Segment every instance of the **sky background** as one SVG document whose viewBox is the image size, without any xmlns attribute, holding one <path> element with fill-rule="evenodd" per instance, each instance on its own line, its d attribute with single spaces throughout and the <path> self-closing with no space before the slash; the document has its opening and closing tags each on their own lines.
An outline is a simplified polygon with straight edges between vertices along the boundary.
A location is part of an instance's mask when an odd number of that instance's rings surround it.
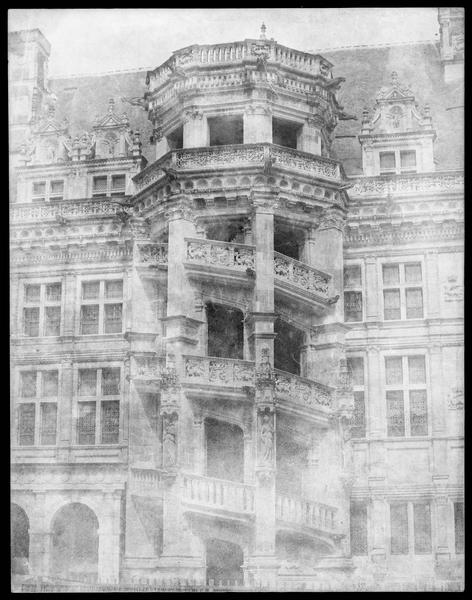
<svg viewBox="0 0 472 600">
<path fill-rule="evenodd" d="M 416 8 L 238 9 L 9 9 L 9 31 L 39 28 L 51 44 L 51 56 L 49 62 L 49 75 L 52 76 L 154 68 L 166 60 L 174 50 L 193 44 L 211 44 L 259 37 L 261 23 L 265 22 L 267 29 L 266 35 L 283 45 L 306 51 L 313 51 L 344 46 L 397 43 L 434 39 L 438 31 L 437 8 Z"/>
</svg>

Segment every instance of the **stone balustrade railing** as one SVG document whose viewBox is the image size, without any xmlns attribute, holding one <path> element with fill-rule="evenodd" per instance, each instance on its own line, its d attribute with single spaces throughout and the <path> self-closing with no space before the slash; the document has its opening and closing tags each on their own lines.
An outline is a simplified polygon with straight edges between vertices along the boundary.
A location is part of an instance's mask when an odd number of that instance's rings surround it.
<svg viewBox="0 0 472 600">
<path fill-rule="evenodd" d="M 254 487 L 248 484 L 196 475 L 190 475 L 184 474 L 182 477 L 182 500 L 187 503 L 205 507 L 212 509 L 218 509 L 250 515 L 254 513 Z"/>
<path fill-rule="evenodd" d="M 255 247 L 250 245 L 230 243 L 212 240 L 202 239 L 192 239 L 186 238 L 187 248 L 187 261 L 189 262 L 215 266 L 221 266 L 243 270 L 255 268 Z"/>
<path fill-rule="evenodd" d="M 159 379 L 165 371 L 166 365 L 166 359 L 162 356 L 155 357 L 147 356 L 140 356 L 134 358 L 135 366 L 135 376 L 139 379 Z"/>
<path fill-rule="evenodd" d="M 130 486 L 134 494 L 135 493 L 144 493 L 142 494 L 157 492 L 161 489 L 162 481 L 161 472 L 155 469 L 135 468 L 131 468 L 130 475 Z"/>
<path fill-rule="evenodd" d="M 226 170 L 230 167 L 258 167 L 262 168 L 270 162 L 275 167 L 279 166 L 298 171 L 308 176 L 321 178 L 340 182 L 342 175 L 339 163 L 331 159 L 317 156 L 303 151 L 267 143 L 258 143 L 254 144 L 240 144 L 206 147 L 182 149 L 171 151 L 144 169 L 133 178 L 138 193 L 165 175 L 164 169 L 171 168 L 177 171 L 204 171 Z"/>
<path fill-rule="evenodd" d="M 281 495 L 277 495 L 276 500 L 276 518 L 286 523 L 299 525 L 324 531 L 328 533 L 336 533 L 336 527 L 335 516 L 337 509 L 328 505 L 308 500 Z"/>
<path fill-rule="evenodd" d="M 464 186 L 464 176 L 462 171 L 444 171 L 446 172 L 423 173 L 404 175 L 396 175 L 372 177 L 365 177 L 353 180 L 355 184 L 348 191 L 350 197 L 363 196 L 381 196 L 407 194 L 417 194 L 423 192 L 427 193 L 432 192 L 448 192 L 456 190 L 459 192 L 463 190 Z"/>
<path fill-rule="evenodd" d="M 167 266 L 168 260 L 168 244 L 164 243 L 145 243 L 138 245 L 140 262 L 152 266 Z"/>
<path fill-rule="evenodd" d="M 13 205 L 10 211 L 10 222 L 13 224 L 27 222 L 35 222 L 45 220 L 54 220 L 58 217 L 65 217 L 112 216 L 126 209 L 125 207 L 116 201 L 111 202 L 107 200 L 69 200 L 64 202 L 52 204 L 41 204 L 43 205 L 31 204 Z"/>
<path fill-rule="evenodd" d="M 332 402 L 332 389 L 329 387 L 309 379 L 304 378 L 287 372 L 275 369 L 275 395 L 287 398 L 292 402 L 306 408 L 321 407 L 330 407 Z"/>
<path fill-rule="evenodd" d="M 254 385 L 255 371 L 254 362 L 225 358 L 193 356 L 184 356 L 184 378 L 187 383 L 197 383 L 236 387 Z"/>
<path fill-rule="evenodd" d="M 331 275 L 291 258 L 274 251 L 274 273 L 276 278 L 296 286 L 305 291 L 319 295 L 326 299 L 330 296 L 330 287 Z"/>
<path fill-rule="evenodd" d="M 295 50 L 281 45 L 272 40 L 265 40 L 247 39 L 243 41 L 211 45 L 197 45 L 184 48 L 174 52 L 172 57 L 153 71 L 148 72 L 148 79 L 152 84 L 152 88 L 158 87 L 167 81 L 170 76 L 174 73 L 176 68 L 183 68 L 196 65 L 205 66 L 229 64 L 241 62 L 256 62 L 259 57 L 264 56 L 268 63 L 272 62 L 313 75 L 320 75 L 330 77 L 330 63 L 320 56 Z"/>
</svg>

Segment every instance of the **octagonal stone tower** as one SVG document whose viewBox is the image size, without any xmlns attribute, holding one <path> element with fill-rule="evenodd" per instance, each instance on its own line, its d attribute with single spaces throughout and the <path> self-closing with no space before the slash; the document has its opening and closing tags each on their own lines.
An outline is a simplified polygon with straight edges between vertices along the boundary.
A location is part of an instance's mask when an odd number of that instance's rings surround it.
<svg viewBox="0 0 472 600">
<path fill-rule="evenodd" d="M 193 46 L 180 50 L 146 77 L 149 89 L 143 101 L 153 124 L 157 160 L 134 177 L 135 281 L 132 287 L 134 371 L 131 402 L 137 415 L 146 402 L 156 408 L 158 452 L 144 452 L 147 441 L 138 431 L 130 434 L 130 460 L 136 469 L 158 469 L 159 481 L 154 492 L 162 503 L 162 553 L 157 561 L 149 560 L 148 568 L 166 577 L 244 578 L 247 583 L 268 584 L 283 576 L 284 565 L 296 564 L 303 577 L 331 576 L 348 568 L 350 461 L 346 434 L 353 404 L 344 352 L 342 250 L 347 186 L 341 165 L 329 156 L 336 120 L 347 117 L 335 97 L 342 78 L 333 78 L 331 64 L 320 56 L 298 52 L 265 39 L 264 26 L 260 39 L 212 46 Z M 143 555 L 138 518 L 127 509 L 126 557 L 130 573 Z M 134 479 L 129 492 L 134 498 L 147 497 L 149 492 Z M 152 319 L 157 338 L 145 334 Z"/>
</svg>

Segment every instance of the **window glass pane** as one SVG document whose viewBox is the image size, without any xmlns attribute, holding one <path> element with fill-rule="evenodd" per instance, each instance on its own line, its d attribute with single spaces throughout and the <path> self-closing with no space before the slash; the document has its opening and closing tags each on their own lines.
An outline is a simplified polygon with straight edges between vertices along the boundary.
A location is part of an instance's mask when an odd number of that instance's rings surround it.
<svg viewBox="0 0 472 600">
<path fill-rule="evenodd" d="M 464 503 L 459 502 L 454 504 L 454 517 L 455 539 L 455 553 L 464 553 Z"/>
<path fill-rule="evenodd" d="M 56 444 L 57 420 L 57 403 L 41 403 L 41 445 L 52 445 Z"/>
<path fill-rule="evenodd" d="M 82 282 L 82 298 L 86 300 L 95 299 L 99 298 L 100 282 L 98 281 L 91 282 Z"/>
<path fill-rule="evenodd" d="M 344 305 L 345 321 L 362 321 L 362 292 L 344 292 Z"/>
<path fill-rule="evenodd" d="M 106 368 L 102 369 L 102 395 L 120 395 L 120 367 L 116 368 Z"/>
<path fill-rule="evenodd" d="M 40 301 L 40 285 L 25 285 L 25 302 L 30 303 L 39 303 Z"/>
<path fill-rule="evenodd" d="M 60 306 L 46 306 L 45 309 L 45 313 L 44 336 L 56 336 L 60 335 L 61 308 Z"/>
<path fill-rule="evenodd" d="M 364 361 L 362 357 L 350 357 L 347 359 L 349 371 L 351 372 L 352 382 L 354 386 L 360 386 L 364 385 Z"/>
<path fill-rule="evenodd" d="M 97 392 L 97 369 L 79 369 L 79 387 L 78 394 L 81 396 L 96 396 Z"/>
<path fill-rule="evenodd" d="M 416 150 L 410 151 L 401 151 L 400 155 L 401 169 L 416 169 Z"/>
<path fill-rule="evenodd" d="M 46 300 L 49 302 L 60 302 L 61 300 L 61 294 L 62 288 L 61 283 L 55 283 L 51 284 L 46 285 Z"/>
<path fill-rule="evenodd" d="M 385 286 L 399 284 L 399 265 L 383 265 L 382 269 L 383 275 L 383 282 Z"/>
<path fill-rule="evenodd" d="M 418 554 L 430 553 L 432 551 L 431 542 L 431 523 L 430 504 L 413 504 L 414 514 L 414 539 L 415 553 Z"/>
<path fill-rule="evenodd" d="M 42 397 L 58 397 L 58 371 L 42 371 Z"/>
<path fill-rule="evenodd" d="M 95 444 L 96 411 L 96 406 L 95 402 L 80 402 L 78 406 L 79 413 L 77 425 L 77 444 Z"/>
<path fill-rule="evenodd" d="M 419 263 L 412 264 L 405 264 L 405 283 L 419 283 L 422 281 L 422 277 L 421 264 Z"/>
<path fill-rule="evenodd" d="M 412 436 L 419 435 L 427 435 L 428 431 L 427 418 L 427 398 L 425 390 L 415 390 L 409 392 L 410 404 L 410 432 Z"/>
<path fill-rule="evenodd" d="M 122 304 L 105 304 L 105 333 L 121 333 L 122 329 Z"/>
<path fill-rule="evenodd" d="M 386 395 L 387 397 L 387 435 L 390 437 L 401 437 L 405 435 L 404 410 L 403 391 L 387 391 Z"/>
<path fill-rule="evenodd" d="M 85 335 L 88 334 L 98 334 L 99 316 L 99 305 L 83 305 L 81 308 L 81 333 Z"/>
<path fill-rule="evenodd" d="M 20 374 L 20 397 L 35 397 L 36 395 L 37 371 L 22 371 Z"/>
<path fill-rule="evenodd" d="M 425 356 L 409 356 L 408 359 L 409 383 L 414 384 L 422 384 L 426 383 L 425 362 Z"/>
<path fill-rule="evenodd" d="M 63 195 L 64 185 L 64 181 L 60 180 L 56 181 L 51 181 L 50 186 L 50 196 L 61 196 Z"/>
<path fill-rule="evenodd" d="M 36 196 L 45 196 L 46 190 L 46 182 L 34 182 L 33 185 L 33 195 Z"/>
<path fill-rule="evenodd" d="M 107 299 L 118 298 L 122 298 L 123 290 L 123 284 L 122 280 L 118 280 L 114 281 L 106 281 L 105 286 L 105 296 Z"/>
<path fill-rule="evenodd" d="M 391 554 L 408 554 L 408 527 L 407 504 L 390 505 L 391 529 Z"/>
<path fill-rule="evenodd" d="M 20 404 L 19 409 L 18 434 L 18 441 L 19 445 L 34 445 L 35 416 L 35 404 L 31 403 L 26 404 Z"/>
<path fill-rule="evenodd" d="M 423 318 L 423 304 L 422 289 L 418 288 L 419 289 L 406 289 L 406 318 Z"/>
<path fill-rule="evenodd" d="M 380 163 L 380 169 L 383 170 L 395 170 L 395 153 L 393 152 L 381 152 L 379 153 Z"/>
<path fill-rule="evenodd" d="M 353 438 L 364 438 L 366 434 L 365 413 L 365 407 L 364 392 L 354 392 L 354 411 L 353 420 L 351 428 L 351 434 Z"/>
<path fill-rule="evenodd" d="M 106 195 L 107 187 L 107 177 L 105 176 L 101 176 L 97 177 L 93 177 L 93 195 Z"/>
<path fill-rule="evenodd" d="M 119 440 L 119 401 L 106 401 L 101 403 L 102 410 L 101 423 L 102 428 L 101 437 L 101 443 L 106 444 L 116 444 Z"/>
<path fill-rule="evenodd" d="M 124 194 L 125 190 L 125 179 L 126 181 L 125 175 L 113 175 L 112 178 L 112 192 L 119 192 L 123 194 Z"/>
<path fill-rule="evenodd" d="M 37 308 L 24 308 L 24 333 L 26 336 L 35 337 L 39 336 L 39 307 Z"/>
<path fill-rule="evenodd" d="M 400 305 L 400 290 L 384 290 L 384 320 L 392 320 L 401 318 Z"/>
<path fill-rule="evenodd" d="M 360 265 L 353 265 L 344 267 L 344 287 L 361 287 L 361 269 Z"/>
<path fill-rule="evenodd" d="M 367 504 L 360 502 L 351 502 L 350 507 L 350 529 L 351 551 L 353 555 L 362 555 L 367 554 Z"/>
<path fill-rule="evenodd" d="M 403 380 L 402 365 L 402 357 L 385 357 L 386 385 L 393 385 L 402 384 Z"/>
</svg>

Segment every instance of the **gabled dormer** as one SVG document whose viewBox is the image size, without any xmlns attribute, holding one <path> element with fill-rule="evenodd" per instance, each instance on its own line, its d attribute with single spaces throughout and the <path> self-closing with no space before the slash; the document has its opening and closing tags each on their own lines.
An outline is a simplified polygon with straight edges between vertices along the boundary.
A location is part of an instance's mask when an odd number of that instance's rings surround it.
<svg viewBox="0 0 472 600">
<path fill-rule="evenodd" d="M 400 84 L 397 73 L 393 71 L 390 85 L 382 87 L 376 97 L 376 103 L 372 117 L 366 109 L 363 113 L 361 133 L 359 139 L 362 149 L 363 167 L 364 175 L 370 176 L 434 171 L 433 145 L 436 135 L 433 129 L 429 106 L 425 105 L 421 111 L 410 88 Z"/>
<path fill-rule="evenodd" d="M 126 114 L 118 115 L 115 111 L 115 103 L 114 99 L 110 98 L 106 115 L 96 117 L 93 129 L 93 133 L 95 140 L 95 158 L 108 158 L 127 157 L 130 152 L 134 144 L 132 134 L 129 130 L 129 120 Z"/>
<path fill-rule="evenodd" d="M 39 164 L 63 162 L 68 160 L 67 142 L 68 136 L 68 122 L 65 118 L 62 122 L 57 121 L 55 115 L 55 106 L 52 102 L 48 107 L 46 116 L 42 119 L 33 127 L 31 135 L 20 147 L 19 163 L 24 165 L 33 164 Z"/>
</svg>

